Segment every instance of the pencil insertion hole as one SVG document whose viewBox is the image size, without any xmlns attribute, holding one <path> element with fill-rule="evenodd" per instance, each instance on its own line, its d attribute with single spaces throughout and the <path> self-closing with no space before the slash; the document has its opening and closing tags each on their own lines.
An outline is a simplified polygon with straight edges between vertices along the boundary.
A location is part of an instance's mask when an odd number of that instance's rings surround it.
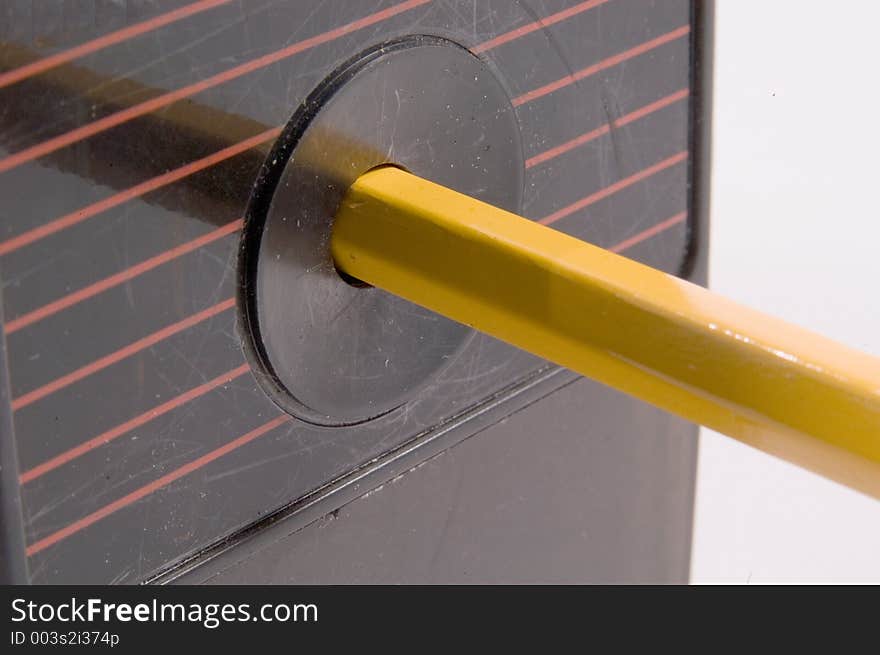
<svg viewBox="0 0 880 655">
<path fill-rule="evenodd" d="M 334 263 L 335 269 L 340 278 L 348 285 L 357 288 L 372 288 L 372 285 L 348 274 L 339 268 L 335 261 Z"/>
</svg>

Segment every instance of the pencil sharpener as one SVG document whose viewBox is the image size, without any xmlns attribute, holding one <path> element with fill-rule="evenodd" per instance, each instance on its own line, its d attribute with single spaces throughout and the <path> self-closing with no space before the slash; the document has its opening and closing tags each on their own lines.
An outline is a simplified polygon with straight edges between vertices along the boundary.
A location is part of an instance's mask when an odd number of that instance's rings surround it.
<svg viewBox="0 0 880 655">
<path fill-rule="evenodd" d="M 0 348 L 0 562 L 35 583 L 250 582 L 681 582 L 687 579 L 696 449 L 695 427 L 502 343 L 374 289 L 354 286 L 335 272 L 327 248 L 335 208 L 350 183 L 367 169 L 388 163 L 534 220 L 553 219 L 553 228 L 693 281 L 705 282 L 712 3 L 694 0 L 384 1 L 374 3 L 276 0 L 269 2 L 76 3 L 7 2 L 0 12 L 0 262 L 3 324 Z"/>
</svg>

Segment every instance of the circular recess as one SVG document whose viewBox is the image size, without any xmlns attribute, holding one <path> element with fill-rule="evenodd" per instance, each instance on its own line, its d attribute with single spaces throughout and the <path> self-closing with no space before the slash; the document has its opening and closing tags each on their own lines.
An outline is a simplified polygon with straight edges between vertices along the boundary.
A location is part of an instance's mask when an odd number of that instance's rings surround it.
<svg viewBox="0 0 880 655">
<path fill-rule="evenodd" d="M 246 352 L 262 387 L 280 407 L 303 420 L 322 425 L 350 425 L 374 418 L 401 406 L 449 363 L 471 334 L 470 329 L 376 288 L 362 288 L 343 279 L 336 271 L 328 251 L 332 219 L 344 193 L 358 176 L 376 166 L 392 163 L 431 180 L 516 213 L 521 207 L 524 165 L 518 125 L 508 95 L 485 62 L 451 41 L 435 37 L 414 36 L 379 45 L 344 64 L 321 84 L 298 109 L 268 157 L 250 201 L 240 256 L 239 305 Z"/>
</svg>

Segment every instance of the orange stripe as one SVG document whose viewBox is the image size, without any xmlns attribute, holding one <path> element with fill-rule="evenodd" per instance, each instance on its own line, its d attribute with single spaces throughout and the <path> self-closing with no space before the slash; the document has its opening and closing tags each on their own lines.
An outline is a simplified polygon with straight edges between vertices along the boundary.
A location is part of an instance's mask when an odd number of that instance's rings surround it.
<svg viewBox="0 0 880 655">
<path fill-rule="evenodd" d="M 230 298 L 160 330 L 51 382 L 14 399 L 11 404 L 13 410 L 18 410 L 115 363 L 154 345 L 167 338 L 235 306 L 235 298 Z"/>
<path fill-rule="evenodd" d="M 531 33 L 537 31 L 604 4 L 610 0 L 588 0 L 546 17 L 512 30 L 480 44 L 470 49 L 475 55 L 487 51 Z"/>
<path fill-rule="evenodd" d="M 6 171 L 143 115 L 147 114 L 176 102 L 304 51 L 390 18 L 398 14 L 425 4 L 432 0 L 407 0 L 407 1 L 352 22 L 237 66 L 198 82 L 140 103 L 6 157 L 0 161 L 0 172 Z"/>
<path fill-rule="evenodd" d="M 285 415 L 276 418 L 222 446 L 171 472 L 59 530 L 28 546 L 26 550 L 27 555 L 31 556 L 72 535 L 125 507 L 143 498 L 165 486 L 252 441 L 288 421 L 289 417 Z"/>
<path fill-rule="evenodd" d="M 220 228 L 195 239 L 175 247 L 79 290 L 10 321 L 6 325 L 6 334 L 11 334 L 111 288 L 115 287 L 176 258 L 200 248 L 241 229 L 243 221 L 238 219 Z"/>
<path fill-rule="evenodd" d="M 249 365 L 245 364 L 169 400 L 140 415 L 110 429 L 28 470 L 20 475 L 20 484 L 24 484 L 37 478 L 138 427 L 188 402 L 206 394 L 210 391 L 242 375 L 250 370 Z"/>
<path fill-rule="evenodd" d="M 622 127 L 687 97 L 690 89 L 682 89 L 632 112 L 612 121 L 612 123 L 603 125 L 591 131 L 545 151 L 526 160 L 525 165 L 527 169 L 552 159 L 610 132 L 611 127 L 618 128 Z"/>
<path fill-rule="evenodd" d="M 688 212 L 681 212 L 623 241 L 608 249 L 612 252 L 619 253 L 628 249 L 648 239 L 685 221 Z"/>
<path fill-rule="evenodd" d="M 690 33 L 690 25 L 685 25 L 624 52 L 615 55 L 565 77 L 514 98 L 512 102 L 513 106 L 519 106 L 541 97 L 614 66 L 682 37 Z"/>
<path fill-rule="evenodd" d="M 66 63 L 105 48 L 125 41 L 161 27 L 226 3 L 231 0 L 200 0 L 191 4 L 97 38 L 72 48 L 7 72 L 0 75 L 0 89 L 30 77 L 35 76 Z"/>
<path fill-rule="evenodd" d="M 623 189 L 633 185 L 655 174 L 671 167 L 687 159 L 688 155 L 687 151 L 683 151 L 604 188 L 569 205 L 539 220 L 541 224 L 548 225 L 591 205 Z"/>
<path fill-rule="evenodd" d="M 84 221 L 98 214 L 196 173 L 225 160 L 231 158 L 260 144 L 275 138 L 281 131 L 281 127 L 268 130 L 210 155 L 151 179 L 121 192 L 66 215 L 0 243 L 0 256 L 10 253 L 34 242 Z"/>
</svg>

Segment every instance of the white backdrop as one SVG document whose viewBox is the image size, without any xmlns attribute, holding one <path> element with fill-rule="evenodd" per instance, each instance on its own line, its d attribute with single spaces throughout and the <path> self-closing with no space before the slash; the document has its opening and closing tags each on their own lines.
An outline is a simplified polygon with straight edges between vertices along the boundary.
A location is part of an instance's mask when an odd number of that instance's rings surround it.
<svg viewBox="0 0 880 655">
<path fill-rule="evenodd" d="M 880 3 L 857 0 L 719 0 L 716 5 L 713 187 L 710 286 L 720 293 L 880 356 L 880 31 Z M 708 431 L 703 431 L 700 448 L 692 572 L 694 583 L 880 582 L 880 503 Z"/>
</svg>

